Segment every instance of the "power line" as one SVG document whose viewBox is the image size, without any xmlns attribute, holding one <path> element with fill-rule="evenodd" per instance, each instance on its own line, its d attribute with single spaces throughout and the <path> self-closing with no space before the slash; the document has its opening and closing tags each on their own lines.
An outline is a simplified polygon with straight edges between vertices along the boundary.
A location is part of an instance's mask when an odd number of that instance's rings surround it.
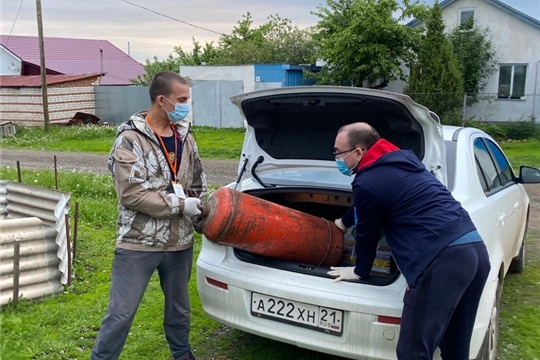
<svg viewBox="0 0 540 360">
<path fill-rule="evenodd" d="M 157 15 L 162 16 L 171 20 L 185 24 L 189 26 L 197 28 L 217 34 L 223 36 L 225 36 L 225 34 L 220 33 L 213 30 L 209 29 L 196 25 L 174 18 L 170 16 L 150 9 L 140 5 L 131 2 L 126 0 L 119 0 L 124 2 L 137 7 L 153 13 Z"/>
<path fill-rule="evenodd" d="M 9 33 L 9 36 L 11 36 L 12 31 L 18 18 L 19 14 L 23 4 L 24 0 L 21 0 L 21 2 L 15 18 Z M 8 40 L 9 42 L 9 37 Z"/>
</svg>

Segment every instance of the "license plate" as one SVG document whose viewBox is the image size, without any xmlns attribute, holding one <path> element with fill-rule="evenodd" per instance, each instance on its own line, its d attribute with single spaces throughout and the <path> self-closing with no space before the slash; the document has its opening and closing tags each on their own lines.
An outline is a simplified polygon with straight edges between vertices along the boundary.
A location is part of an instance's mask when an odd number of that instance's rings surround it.
<svg viewBox="0 0 540 360">
<path fill-rule="evenodd" d="M 319 331 L 338 336 L 343 335 L 343 311 L 304 303 L 261 294 L 253 292 L 251 302 L 251 315 L 272 320 L 289 323 L 295 325 L 308 328 Z"/>
</svg>

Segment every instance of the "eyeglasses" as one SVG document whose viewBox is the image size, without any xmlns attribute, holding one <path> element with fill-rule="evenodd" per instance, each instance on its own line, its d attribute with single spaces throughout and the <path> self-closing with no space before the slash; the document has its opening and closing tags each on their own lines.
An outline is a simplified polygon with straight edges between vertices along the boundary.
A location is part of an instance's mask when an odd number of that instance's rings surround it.
<svg viewBox="0 0 540 360">
<path fill-rule="evenodd" d="M 342 151 L 338 151 L 334 150 L 333 153 L 333 155 L 336 159 L 339 155 L 356 150 L 356 148 L 352 148 L 347 150 Z"/>
</svg>

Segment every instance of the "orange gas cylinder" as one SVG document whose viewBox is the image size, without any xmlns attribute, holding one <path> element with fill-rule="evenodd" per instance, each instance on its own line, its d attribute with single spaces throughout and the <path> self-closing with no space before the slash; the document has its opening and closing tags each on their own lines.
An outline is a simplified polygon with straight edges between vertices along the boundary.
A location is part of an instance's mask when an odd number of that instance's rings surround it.
<svg viewBox="0 0 540 360">
<path fill-rule="evenodd" d="M 221 188 L 212 194 L 204 206 L 203 212 L 202 231 L 207 239 L 216 243 L 230 246 L 268 257 L 300 262 L 305 264 L 329 267 L 337 264 L 341 259 L 343 248 L 343 233 L 330 221 L 273 203 L 229 188 Z"/>
</svg>

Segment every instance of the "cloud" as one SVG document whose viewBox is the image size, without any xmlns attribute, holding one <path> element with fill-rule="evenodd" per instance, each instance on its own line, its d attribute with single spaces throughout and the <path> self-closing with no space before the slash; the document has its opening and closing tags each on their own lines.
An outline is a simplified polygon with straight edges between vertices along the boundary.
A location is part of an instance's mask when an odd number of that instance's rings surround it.
<svg viewBox="0 0 540 360">
<path fill-rule="evenodd" d="M 174 46 L 179 46 L 188 51 L 192 50 L 192 37 L 202 44 L 213 41 L 218 42 L 219 34 L 197 28 L 161 16 L 119 0 L 94 0 L 90 1 L 53 0 L 42 2 L 44 36 L 95 39 L 106 39 L 127 52 L 129 42 L 132 56 L 140 62 L 155 55 L 161 58 L 167 57 L 173 50 Z M 256 26 L 266 22 L 269 15 L 276 14 L 291 19 L 293 23 L 303 27 L 315 24 L 316 20 L 308 11 L 315 9 L 318 2 L 305 0 L 295 1 L 278 0 L 270 2 L 255 0 L 248 3 L 238 0 L 216 0 L 203 2 L 199 0 L 172 1 L 156 0 L 150 2 L 138 0 L 129 1 L 174 18 L 220 33 L 228 34 L 249 10 Z M 37 35 L 37 28 L 35 2 L 25 0 L 13 29 L 13 35 Z M 20 1 L 2 1 L 2 15 L 1 33 L 8 34 L 15 19 Z"/>
</svg>

